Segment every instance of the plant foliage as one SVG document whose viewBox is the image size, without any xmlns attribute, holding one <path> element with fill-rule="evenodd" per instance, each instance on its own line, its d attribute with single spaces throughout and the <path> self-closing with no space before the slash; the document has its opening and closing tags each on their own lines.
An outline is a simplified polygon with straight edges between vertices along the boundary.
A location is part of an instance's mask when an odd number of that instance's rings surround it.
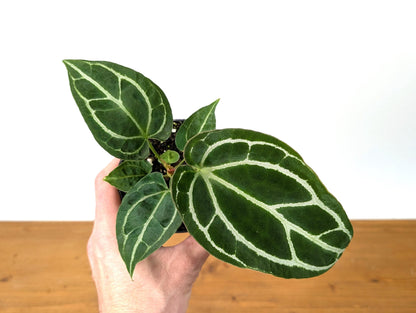
<svg viewBox="0 0 416 313">
<path fill-rule="evenodd" d="M 157 151 L 152 144 L 155 140 L 164 141 L 170 137 L 173 122 L 170 105 L 162 90 L 149 79 L 139 73 L 115 63 L 100 61 L 65 60 L 72 93 L 84 119 L 98 143 L 112 155 L 125 161 L 104 179 L 127 194 L 123 199 L 117 217 L 116 233 L 120 252 L 129 273 L 133 275 L 135 265 L 161 246 L 178 228 L 183 221 L 191 235 L 208 251 L 217 258 L 243 268 L 248 268 L 286 278 L 305 278 L 321 274 L 333 266 L 348 245 L 354 233 L 351 224 L 341 205 L 297 152 L 286 144 L 271 136 L 247 129 L 228 129 L 216 130 L 215 110 L 219 100 L 198 110 L 185 121 L 176 134 L 176 150 Z M 151 172 L 155 165 L 148 162 L 150 152 L 165 170 L 165 176 L 158 172 Z M 183 157 L 176 151 L 183 151 Z"/>
</svg>

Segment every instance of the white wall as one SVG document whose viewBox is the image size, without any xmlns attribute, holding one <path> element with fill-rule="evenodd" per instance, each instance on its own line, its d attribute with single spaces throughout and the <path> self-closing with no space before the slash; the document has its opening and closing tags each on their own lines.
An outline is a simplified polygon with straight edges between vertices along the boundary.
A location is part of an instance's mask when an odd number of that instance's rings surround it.
<svg viewBox="0 0 416 313">
<path fill-rule="evenodd" d="M 416 164 L 416 8 L 411 1 L 214 1 L 39 1 L 5 1 L 0 4 L 1 53 L 0 66 L 1 195 L 0 220 L 92 220 L 94 213 L 93 181 L 97 172 L 111 160 L 110 156 L 96 144 L 83 121 L 71 96 L 65 68 L 61 59 L 76 58 L 113 61 L 135 69 L 155 81 L 168 95 L 175 117 L 186 117 L 194 111 L 220 97 L 221 101 L 217 109 L 218 128 L 231 127 L 246 127 L 271 134 L 294 147 L 318 174 L 328 188 L 342 203 L 351 218 L 415 218 Z"/>
</svg>

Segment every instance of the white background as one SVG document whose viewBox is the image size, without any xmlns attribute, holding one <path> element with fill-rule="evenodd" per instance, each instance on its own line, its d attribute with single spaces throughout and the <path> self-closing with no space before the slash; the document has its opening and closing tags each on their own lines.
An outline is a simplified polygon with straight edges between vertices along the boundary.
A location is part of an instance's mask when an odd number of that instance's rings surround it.
<svg viewBox="0 0 416 313">
<path fill-rule="evenodd" d="M 271 134 L 295 148 L 318 174 L 326 186 L 340 200 L 351 219 L 416 218 L 415 194 L 416 190 L 416 8 L 411 1 L 223 1 L 73 1 L 3 1 L 0 5 L 0 79 L 1 183 L 0 220 L 92 220 L 94 216 L 94 177 L 113 158 L 98 146 L 86 126 L 71 95 L 63 59 L 74 58 L 112 61 L 135 69 L 156 82 L 166 92 L 176 118 L 186 117 L 199 108 L 221 97 L 217 110 L 217 128 L 243 127 Z"/>
</svg>

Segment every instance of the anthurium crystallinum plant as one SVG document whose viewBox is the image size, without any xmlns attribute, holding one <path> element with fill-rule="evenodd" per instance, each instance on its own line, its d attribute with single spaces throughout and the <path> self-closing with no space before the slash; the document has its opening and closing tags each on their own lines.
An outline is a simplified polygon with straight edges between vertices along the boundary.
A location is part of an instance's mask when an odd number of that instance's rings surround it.
<svg viewBox="0 0 416 313">
<path fill-rule="evenodd" d="M 231 264 L 286 278 L 304 278 L 316 276 L 325 272 L 335 264 L 353 237 L 353 228 L 341 205 L 322 183 L 314 172 L 294 149 L 272 136 L 246 129 L 216 129 L 215 110 L 219 100 L 198 110 L 182 123 L 176 133 L 170 105 L 164 93 L 155 83 L 136 71 L 114 63 L 101 61 L 65 60 L 72 94 L 84 119 L 97 142 L 110 154 L 124 161 L 104 179 L 126 193 L 119 208 L 116 225 L 116 232 L 120 253 L 131 276 L 136 264 L 148 256 L 166 242 L 183 222 L 191 235 L 212 255 Z M 160 149 L 168 140 L 172 141 L 168 146 Z"/>
</svg>

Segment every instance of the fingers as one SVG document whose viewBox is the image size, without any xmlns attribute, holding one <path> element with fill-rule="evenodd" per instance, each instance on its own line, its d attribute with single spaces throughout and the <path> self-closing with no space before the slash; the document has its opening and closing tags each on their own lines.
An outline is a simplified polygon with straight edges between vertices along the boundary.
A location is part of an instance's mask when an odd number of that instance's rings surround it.
<svg viewBox="0 0 416 313">
<path fill-rule="evenodd" d="M 115 227 L 116 219 L 117 212 L 120 204 L 120 197 L 116 188 L 112 186 L 108 183 L 103 180 L 119 163 L 119 159 L 113 159 L 97 176 L 95 182 L 96 207 L 95 216 L 95 222 L 94 227 L 102 227 L 114 231 Z"/>
</svg>

